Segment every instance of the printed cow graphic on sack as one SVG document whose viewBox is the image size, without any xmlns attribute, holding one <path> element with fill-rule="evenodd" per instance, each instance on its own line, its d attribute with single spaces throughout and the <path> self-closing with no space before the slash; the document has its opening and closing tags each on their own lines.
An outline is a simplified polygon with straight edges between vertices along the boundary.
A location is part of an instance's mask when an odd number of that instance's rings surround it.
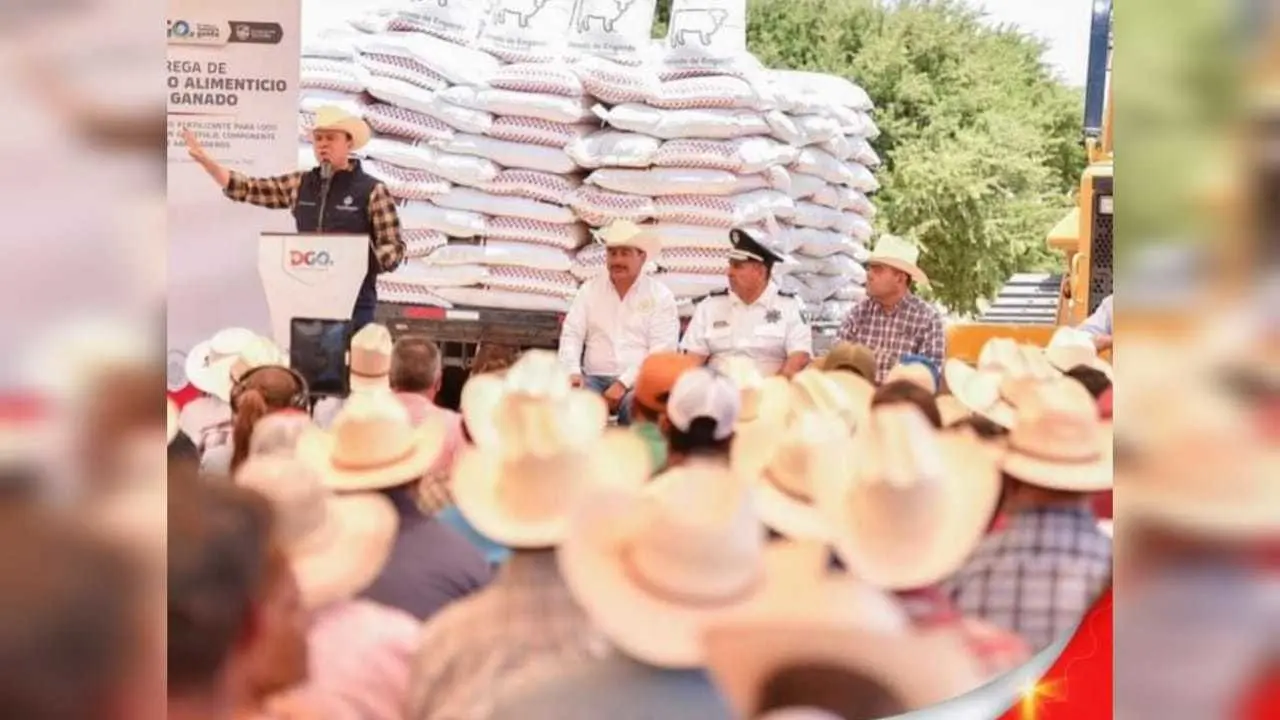
<svg viewBox="0 0 1280 720">
<path fill-rule="evenodd" d="M 578 7 L 578 14 L 576 24 L 579 32 L 585 32 L 589 31 L 593 22 L 598 25 L 607 33 L 614 33 L 616 25 L 639 0 L 580 0 Z"/>
<path fill-rule="evenodd" d="M 515 15 L 520 28 L 529 28 L 531 20 L 541 12 L 551 0 L 509 0 L 495 6 L 492 15 L 493 24 L 502 25 L 506 23 L 508 15 Z"/>
<path fill-rule="evenodd" d="M 669 33 L 671 47 L 682 47 L 688 44 L 688 36 L 695 35 L 702 46 L 710 47 L 714 37 L 721 29 L 729 17 L 729 12 L 722 8 L 687 8 L 676 11 L 671 18 Z"/>
</svg>

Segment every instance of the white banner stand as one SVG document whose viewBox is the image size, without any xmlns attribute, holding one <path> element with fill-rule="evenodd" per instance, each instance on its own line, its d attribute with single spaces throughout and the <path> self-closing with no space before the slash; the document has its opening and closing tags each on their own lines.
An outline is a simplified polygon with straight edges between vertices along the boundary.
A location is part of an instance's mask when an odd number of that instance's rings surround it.
<svg viewBox="0 0 1280 720">
<path fill-rule="evenodd" d="M 270 314 L 274 341 L 287 353 L 289 349 L 291 320 L 295 318 L 350 320 L 357 295 L 368 270 L 368 251 L 369 239 L 366 235 L 261 233 L 259 246 L 258 267 Z"/>
</svg>

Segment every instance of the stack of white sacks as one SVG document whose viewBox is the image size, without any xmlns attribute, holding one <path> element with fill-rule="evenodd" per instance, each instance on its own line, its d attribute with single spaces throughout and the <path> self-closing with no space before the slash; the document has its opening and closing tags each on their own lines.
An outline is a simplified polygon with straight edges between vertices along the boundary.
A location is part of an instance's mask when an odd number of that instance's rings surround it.
<svg viewBox="0 0 1280 720">
<path fill-rule="evenodd" d="M 603 247 L 588 243 L 588 229 L 619 219 L 654 222 L 665 244 L 655 268 L 690 313 L 694 299 L 725 287 L 729 228 L 756 226 L 796 262 L 778 269 L 781 288 L 800 295 L 815 318 L 836 318 L 860 295 L 874 209 L 867 196 L 878 187 L 870 171 L 880 162 L 867 141 L 877 135 L 867 94 L 845 79 L 811 74 L 766 71 L 745 51 L 745 1 L 675 2 L 667 40 L 650 42 L 654 0 L 495 0 L 487 11 L 478 3 L 412 2 L 357 18 L 350 28 L 327 32 L 304 47 L 301 127 L 306 130 L 307 111 L 334 100 L 363 115 L 378 134 L 365 150 L 367 168 L 405 202 L 400 210 L 412 260 L 401 270 L 380 278 L 380 296 L 387 301 L 564 310 L 579 283 L 604 269 Z"/>
<path fill-rule="evenodd" d="M 581 173 L 563 149 L 572 141 L 599 128 L 589 100 L 560 53 L 544 51 L 535 40 L 554 29 L 561 46 L 569 15 L 544 6 L 536 16 L 507 10 L 486 13 L 479 3 L 408 2 L 353 19 L 351 28 L 326 32 L 304 49 L 304 72 L 314 70 L 316 46 L 337 55 L 339 45 L 349 50 L 347 64 L 359 82 L 361 94 L 338 98 L 359 110 L 376 134 L 364 151 L 366 171 L 382 180 L 401 202 L 400 213 L 410 260 L 397 272 L 379 277 L 381 299 L 398 302 L 565 311 L 580 282 L 570 271 L 573 251 L 586 243 L 590 235 L 566 203 L 581 182 Z M 322 102 L 313 87 L 304 91 L 303 106 Z"/>
</svg>

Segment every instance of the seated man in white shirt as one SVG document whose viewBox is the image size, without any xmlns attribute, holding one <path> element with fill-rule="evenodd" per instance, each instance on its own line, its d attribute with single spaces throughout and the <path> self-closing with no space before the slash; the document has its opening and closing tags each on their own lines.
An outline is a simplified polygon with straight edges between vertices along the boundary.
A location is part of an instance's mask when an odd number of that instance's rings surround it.
<svg viewBox="0 0 1280 720">
<path fill-rule="evenodd" d="M 584 386 L 601 393 L 621 425 L 629 424 L 630 396 L 641 363 L 648 354 L 676 350 L 679 336 L 679 320 L 675 296 L 664 284 L 643 273 L 646 262 L 656 257 L 661 247 L 659 238 L 651 231 L 628 221 L 616 221 L 594 236 L 607 247 L 607 270 L 582 285 L 563 324 L 559 347 L 559 359 L 572 376 L 575 386 Z"/>
<path fill-rule="evenodd" d="M 1097 309 L 1078 328 L 1093 337 L 1094 343 L 1100 353 L 1112 349 L 1112 342 L 1113 296 L 1109 295 L 1100 302 Z"/>
</svg>

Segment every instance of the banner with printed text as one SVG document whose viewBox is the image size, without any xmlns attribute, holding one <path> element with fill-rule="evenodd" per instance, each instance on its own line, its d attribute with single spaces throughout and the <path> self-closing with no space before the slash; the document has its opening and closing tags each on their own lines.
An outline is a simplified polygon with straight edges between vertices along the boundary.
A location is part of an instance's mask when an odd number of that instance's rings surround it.
<svg viewBox="0 0 1280 720">
<path fill-rule="evenodd" d="M 262 231 L 292 232 L 294 223 L 288 210 L 269 210 L 231 202 L 207 173 L 189 157 L 182 135 L 184 129 L 192 129 L 211 156 L 228 168 L 253 176 L 282 175 L 297 166 L 301 0 L 169 0 L 167 23 L 168 177 L 169 242 L 168 281 L 168 359 L 170 391 L 185 387 L 184 359 L 190 348 L 223 327 L 240 326 L 269 335 L 270 318 L 257 270 L 258 238 Z"/>
</svg>

